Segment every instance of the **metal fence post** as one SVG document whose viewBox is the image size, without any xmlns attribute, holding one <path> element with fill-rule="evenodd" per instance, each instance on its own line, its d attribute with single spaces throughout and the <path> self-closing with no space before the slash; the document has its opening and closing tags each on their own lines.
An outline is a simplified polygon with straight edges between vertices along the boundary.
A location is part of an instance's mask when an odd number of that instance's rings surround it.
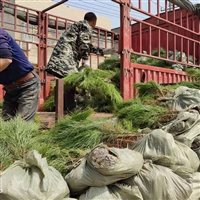
<svg viewBox="0 0 200 200">
<path fill-rule="evenodd" d="M 119 48 L 121 55 L 121 71 L 120 76 L 121 74 L 120 81 L 120 88 L 121 94 L 123 98 L 125 101 L 131 98 L 133 98 L 133 87 L 131 84 L 131 79 L 130 75 L 131 69 L 130 70 L 131 65 L 130 61 L 131 51 L 131 25 L 130 12 L 131 0 L 111 0 L 117 3 L 119 3 L 120 7 L 120 43 Z"/>
</svg>

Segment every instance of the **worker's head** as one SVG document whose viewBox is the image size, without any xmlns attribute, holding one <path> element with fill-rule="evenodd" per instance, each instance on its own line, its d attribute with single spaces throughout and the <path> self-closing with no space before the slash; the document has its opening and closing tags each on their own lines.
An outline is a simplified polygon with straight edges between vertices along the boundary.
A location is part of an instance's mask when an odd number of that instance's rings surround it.
<svg viewBox="0 0 200 200">
<path fill-rule="evenodd" d="M 93 28 L 95 28 L 97 20 L 97 17 L 93 12 L 89 12 L 85 14 L 84 19 L 84 20 L 88 21 L 89 25 Z"/>
</svg>

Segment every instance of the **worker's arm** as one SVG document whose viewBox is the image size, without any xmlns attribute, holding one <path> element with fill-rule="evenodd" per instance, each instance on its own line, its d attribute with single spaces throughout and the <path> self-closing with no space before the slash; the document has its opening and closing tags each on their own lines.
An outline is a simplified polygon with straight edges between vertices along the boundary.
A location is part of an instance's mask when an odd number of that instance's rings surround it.
<svg viewBox="0 0 200 200">
<path fill-rule="evenodd" d="M 80 43 L 79 50 L 83 60 L 88 60 L 89 58 L 90 53 L 92 53 L 91 50 L 91 45 L 90 41 L 91 37 L 91 30 L 87 29 L 82 30 L 84 31 L 80 31 L 79 36 Z"/>
<path fill-rule="evenodd" d="M 90 52 L 101 56 L 107 55 L 111 55 L 115 53 L 119 53 L 118 52 L 114 47 L 106 48 L 102 48 L 96 47 L 91 44 L 90 45 Z M 114 40 L 119 40 L 119 35 L 115 34 L 114 36 Z"/>
<path fill-rule="evenodd" d="M 98 47 L 96 47 L 91 44 L 90 45 L 90 52 L 94 54 L 101 55 L 99 56 L 104 56 L 104 54 L 103 49 L 102 49 Z"/>
<path fill-rule="evenodd" d="M 9 45 L 7 40 L 7 36 L 3 33 L 0 32 L 0 72 L 1 72 L 6 69 L 9 65 L 10 64 L 12 63 L 12 51 Z"/>
<path fill-rule="evenodd" d="M 79 37 L 80 43 L 79 47 L 80 53 L 82 57 L 83 60 L 88 60 L 89 58 L 90 53 L 91 53 L 103 56 L 105 55 L 112 54 L 117 51 L 113 49 L 115 48 L 110 48 L 102 49 L 98 47 L 93 46 L 90 41 L 92 36 L 92 29 L 88 28 L 87 26 L 83 26 L 82 30 L 79 33 Z"/>
</svg>

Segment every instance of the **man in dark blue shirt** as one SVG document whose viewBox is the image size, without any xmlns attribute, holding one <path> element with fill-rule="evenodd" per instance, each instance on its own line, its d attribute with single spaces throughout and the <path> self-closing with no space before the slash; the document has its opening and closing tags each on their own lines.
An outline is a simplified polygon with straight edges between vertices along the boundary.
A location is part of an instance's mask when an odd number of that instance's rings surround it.
<svg viewBox="0 0 200 200">
<path fill-rule="evenodd" d="M 16 42 L 4 29 L 0 28 L 0 84 L 3 84 L 5 92 L 3 105 L 2 116 L 4 120 L 8 120 L 13 117 L 19 115 L 25 120 L 29 121 L 33 120 L 38 107 L 39 98 L 40 92 L 40 80 L 37 74 L 33 72 L 34 69 L 32 65 L 28 60 L 23 51 Z"/>
</svg>

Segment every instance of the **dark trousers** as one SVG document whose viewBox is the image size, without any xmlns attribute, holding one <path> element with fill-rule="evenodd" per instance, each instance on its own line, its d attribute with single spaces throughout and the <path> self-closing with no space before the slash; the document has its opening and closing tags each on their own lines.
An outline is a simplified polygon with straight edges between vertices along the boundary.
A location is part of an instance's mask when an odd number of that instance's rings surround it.
<svg viewBox="0 0 200 200">
<path fill-rule="evenodd" d="M 20 115 L 24 120 L 29 121 L 33 121 L 34 119 L 35 113 L 37 112 L 39 100 L 41 86 L 39 77 L 36 74 L 35 76 L 19 86 L 17 86 L 11 89 L 9 89 L 3 88 L 6 92 L 4 96 L 4 99 L 2 112 L 2 116 L 4 120 L 8 120 L 11 118 L 15 117 L 16 115 Z"/>
</svg>

